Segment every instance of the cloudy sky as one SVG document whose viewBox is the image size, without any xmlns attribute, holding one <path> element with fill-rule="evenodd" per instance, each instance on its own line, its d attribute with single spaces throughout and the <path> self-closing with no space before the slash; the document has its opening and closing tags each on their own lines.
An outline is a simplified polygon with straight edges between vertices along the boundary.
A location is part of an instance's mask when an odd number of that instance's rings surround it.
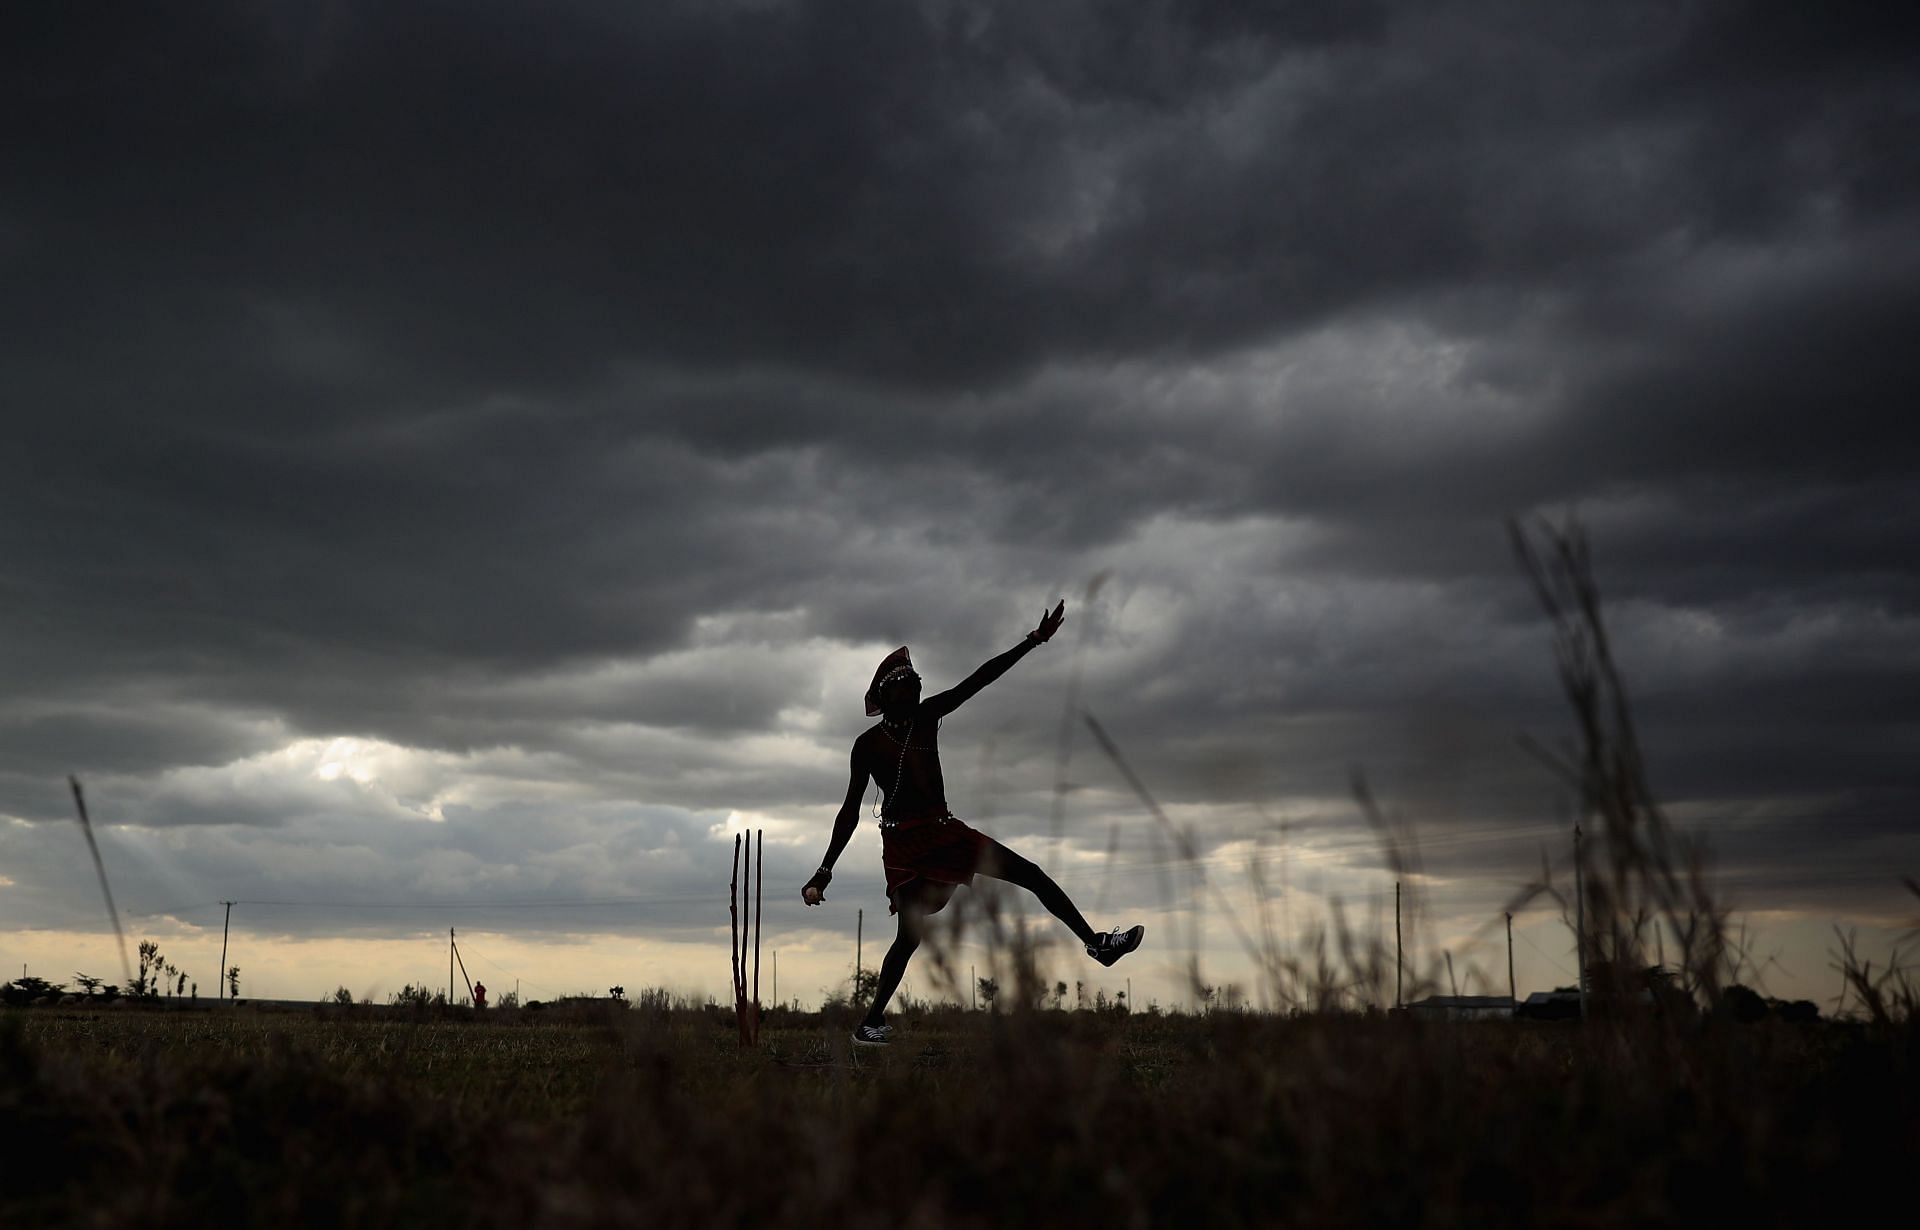
<svg viewBox="0 0 1920 1230">
<path fill-rule="evenodd" d="M 443 974 L 445 928 L 461 927 L 481 975 L 550 991 L 659 983 L 722 994 L 730 834 L 767 829 L 768 946 L 782 950 L 782 998 L 816 999 L 885 925 L 876 832 L 861 831 L 823 908 L 795 899 L 823 849 L 872 665 L 902 642 L 937 687 L 1015 642 L 1057 596 L 1070 604 L 1062 636 L 950 720 L 942 738 L 955 811 L 1050 865 L 1101 926 L 1148 920 L 1150 950 L 1111 975 L 1061 949 L 1059 974 L 1173 1001 L 1191 893 L 1142 804 L 1068 711 L 1071 683 L 1233 899 L 1264 857 L 1288 943 L 1338 900 L 1367 927 L 1391 906 L 1391 874 L 1348 790 L 1356 768 L 1423 842 L 1423 944 L 1495 970 L 1505 953 L 1478 931 L 1546 858 L 1565 868 L 1566 793 L 1515 740 L 1567 736 L 1547 628 L 1506 546 L 1504 517 L 1577 512 L 1588 531 L 1661 797 L 1714 848 L 1717 883 L 1756 930 L 1770 990 L 1833 999 L 1832 925 L 1884 943 L 1920 909 L 1896 878 L 1920 871 L 1920 499 L 1920 350 L 1920 87 L 1911 19 L 1881 4 L 1092 2 L 386 3 L 14 4 L 0 20 L 0 406 L 0 958 L 55 978 L 118 968 L 64 777 L 83 778 L 126 922 L 211 986 L 225 898 L 250 992 L 307 999 L 342 983 L 371 996 Z M 1571 937 L 1546 904 L 1517 919 L 1522 991 L 1569 979 Z M 1199 941 L 1219 979 L 1245 975 L 1217 911 Z"/>
</svg>

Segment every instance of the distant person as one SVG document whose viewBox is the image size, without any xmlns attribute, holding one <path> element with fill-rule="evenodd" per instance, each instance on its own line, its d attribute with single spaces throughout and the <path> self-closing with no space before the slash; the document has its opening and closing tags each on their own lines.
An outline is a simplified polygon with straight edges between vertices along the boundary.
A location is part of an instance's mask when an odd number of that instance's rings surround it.
<svg viewBox="0 0 1920 1230">
<path fill-rule="evenodd" d="M 487 991 L 484 983 L 476 983 L 473 989 L 474 1005 L 477 1010 L 486 1008 L 486 995 Z"/>
<path fill-rule="evenodd" d="M 1040 867 L 953 816 L 947 805 L 937 743 L 940 720 L 999 677 L 1035 647 L 1050 640 L 1065 619 L 1063 601 L 1015 647 L 987 661 L 955 688 L 921 700 L 921 681 L 904 646 L 887 656 L 877 669 L 865 698 L 867 715 L 884 717 L 855 740 L 851 754 L 851 779 L 822 865 L 801 891 L 809 907 L 822 901 L 836 862 L 855 830 L 869 777 L 879 784 L 883 793 L 880 822 L 890 912 L 899 915 L 898 933 L 881 964 L 873 1002 L 852 1037 L 856 1045 L 879 1046 L 889 1043 L 891 1029 L 883 1014 L 925 932 L 926 918 L 944 908 L 959 885 L 970 885 L 977 873 L 1030 890 L 1047 909 L 1070 928 L 1092 957 L 1108 967 L 1142 943 L 1144 926 L 1096 934 L 1058 884 Z"/>
</svg>

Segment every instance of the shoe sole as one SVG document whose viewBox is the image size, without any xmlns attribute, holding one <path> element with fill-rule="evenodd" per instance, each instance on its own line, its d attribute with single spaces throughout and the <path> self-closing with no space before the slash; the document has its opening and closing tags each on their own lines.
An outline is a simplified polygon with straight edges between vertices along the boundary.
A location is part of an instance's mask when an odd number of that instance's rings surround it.
<svg viewBox="0 0 1920 1230">
<path fill-rule="evenodd" d="M 857 1035 L 852 1035 L 851 1040 L 855 1046 L 870 1048 L 883 1048 L 890 1045 L 890 1040 L 871 1040 L 863 1039 Z"/>
</svg>

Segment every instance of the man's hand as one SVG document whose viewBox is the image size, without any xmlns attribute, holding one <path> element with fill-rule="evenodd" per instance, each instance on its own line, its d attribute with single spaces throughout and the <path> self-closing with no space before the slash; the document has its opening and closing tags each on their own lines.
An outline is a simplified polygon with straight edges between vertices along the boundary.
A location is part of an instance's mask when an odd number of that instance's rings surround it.
<svg viewBox="0 0 1920 1230">
<path fill-rule="evenodd" d="M 1037 643 L 1044 643 L 1050 639 L 1064 622 L 1064 599 L 1050 612 L 1043 611 L 1042 618 L 1037 628 L 1028 634 L 1028 637 Z"/>
<path fill-rule="evenodd" d="M 801 896 L 804 903 L 809 906 L 820 904 L 824 899 L 824 892 L 832 878 L 832 872 L 822 866 L 803 888 Z"/>
</svg>

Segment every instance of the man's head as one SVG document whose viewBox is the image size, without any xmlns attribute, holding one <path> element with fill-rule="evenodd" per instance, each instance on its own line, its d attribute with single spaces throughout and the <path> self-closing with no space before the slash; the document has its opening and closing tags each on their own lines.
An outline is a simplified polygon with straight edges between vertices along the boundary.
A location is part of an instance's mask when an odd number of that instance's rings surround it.
<svg viewBox="0 0 1920 1230">
<path fill-rule="evenodd" d="M 903 646 L 886 657 L 876 670 L 865 698 L 867 716 L 876 716 L 884 712 L 889 718 L 906 716 L 919 701 L 921 680 L 911 663 L 908 648 Z"/>
<path fill-rule="evenodd" d="M 909 666 L 890 675 L 880 688 L 880 699 L 883 713 L 889 718 L 902 719 L 911 715 L 921 696 L 922 684 L 920 676 Z"/>
</svg>

